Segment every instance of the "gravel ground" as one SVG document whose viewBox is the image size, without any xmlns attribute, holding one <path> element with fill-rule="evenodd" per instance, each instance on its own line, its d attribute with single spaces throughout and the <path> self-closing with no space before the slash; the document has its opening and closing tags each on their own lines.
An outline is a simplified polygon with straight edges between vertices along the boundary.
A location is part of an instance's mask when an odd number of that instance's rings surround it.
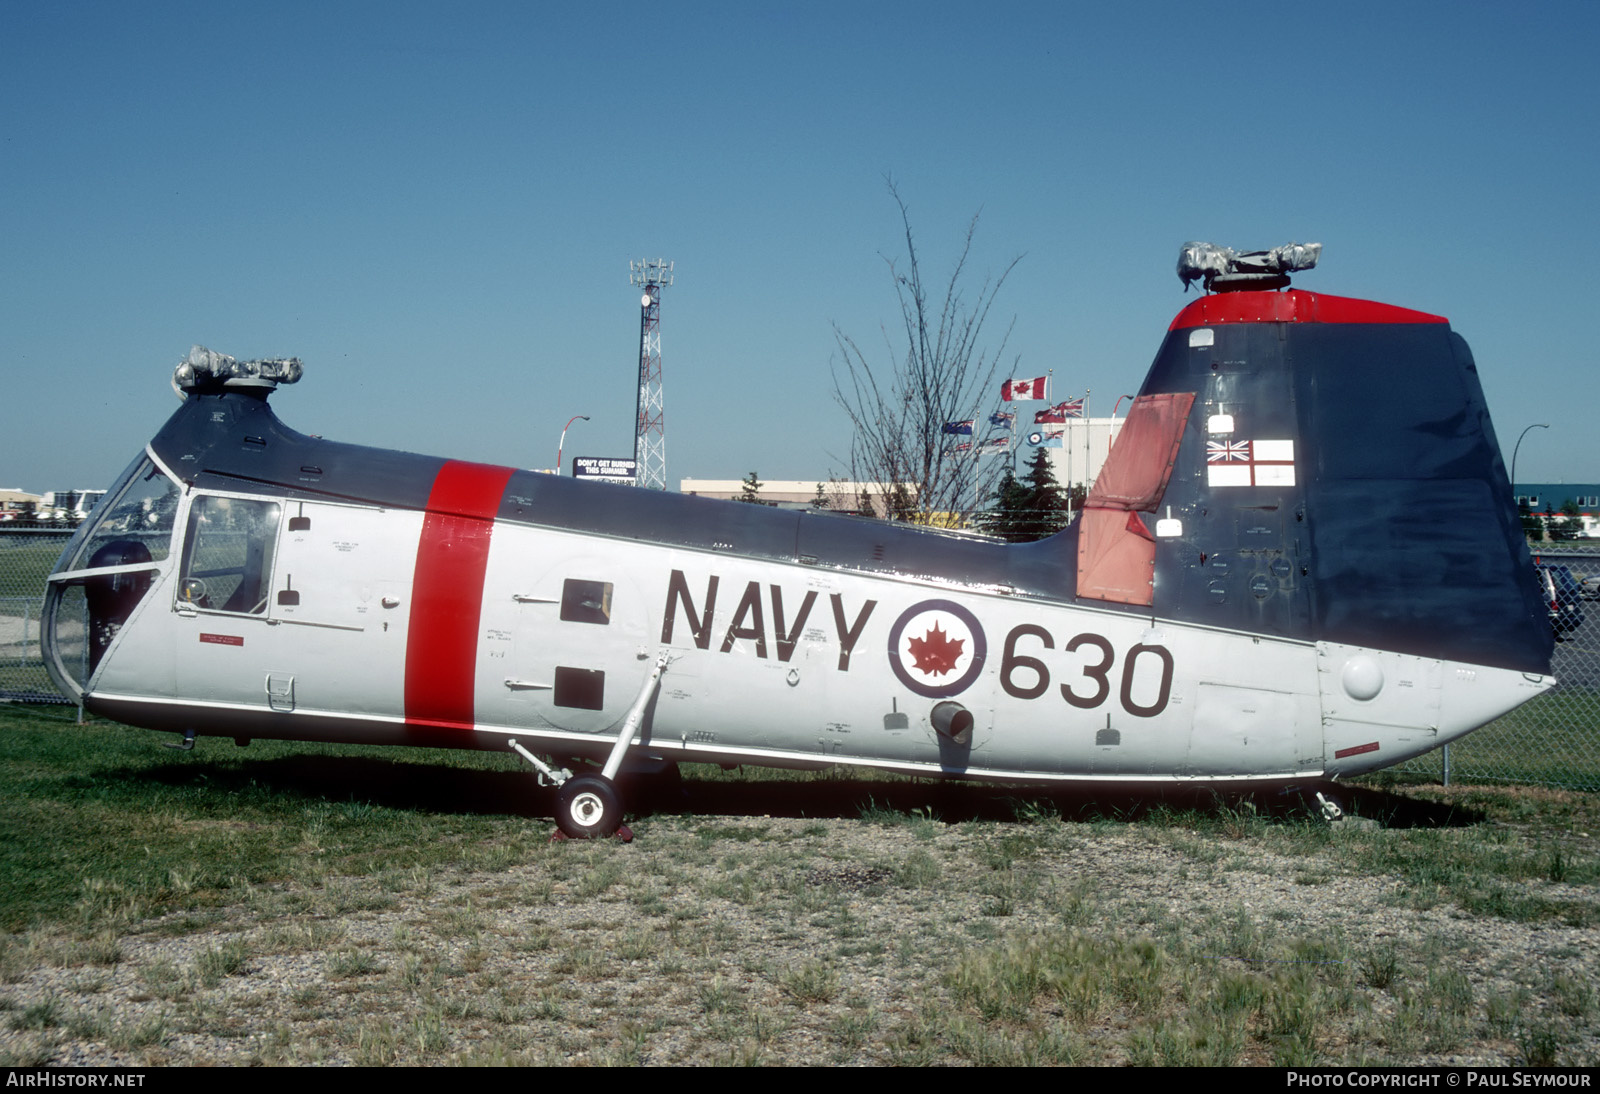
<svg viewBox="0 0 1600 1094">
<path fill-rule="evenodd" d="M 1357 820 L 1303 848 L 1271 825 L 1212 830 L 1146 823 L 947 823 L 911 816 L 891 820 L 658 817 L 639 824 L 635 843 L 544 844 L 495 872 L 427 871 L 259 887 L 235 902 L 156 919 L 12 937 L 0 968 L 0 1062 L 93 1065 L 524 1063 L 1320 1063 L 1593 1064 L 1600 1059 L 1600 945 L 1595 886 L 1538 879 L 1496 883 L 1573 915 L 1467 914 L 1458 901 L 1381 866 L 1384 846 L 1424 835 Z M 992 965 L 1068 941 L 1100 959 L 1062 960 L 1008 1012 L 966 986 Z M 1288 1003 L 1242 1006 L 1232 1024 L 1207 1025 L 1199 1014 L 1225 991 L 1274 990 Z M 1575 832 L 1570 861 L 1593 862 L 1593 840 Z M 1144 976 L 1159 987 L 1143 997 L 1113 989 Z M 1089 1005 L 1069 1005 L 1070 981 L 1097 995 Z M 1483 841 L 1483 825 L 1441 838 Z M 1498 840 L 1514 851 L 1520 834 L 1502 825 Z"/>
</svg>

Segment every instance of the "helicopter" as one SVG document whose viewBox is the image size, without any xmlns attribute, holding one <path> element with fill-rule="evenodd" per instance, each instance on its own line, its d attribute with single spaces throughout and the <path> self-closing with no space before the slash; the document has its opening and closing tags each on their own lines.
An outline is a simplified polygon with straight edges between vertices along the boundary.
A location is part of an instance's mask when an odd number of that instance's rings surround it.
<svg viewBox="0 0 1600 1094">
<path fill-rule="evenodd" d="M 42 639 L 54 682 L 93 714 L 138 727 L 196 735 L 514 751 L 557 789 L 556 824 L 571 838 L 616 834 L 629 804 L 620 775 L 688 762 L 806 768 L 845 763 L 911 774 L 1050 784 L 1297 784 L 1337 780 L 1401 762 L 1458 739 L 1551 688 L 1552 635 L 1470 348 L 1442 316 L 1290 287 L 1318 244 L 1246 253 L 1189 243 L 1178 272 L 1205 289 L 1176 314 L 1076 521 L 1051 538 L 1013 545 L 885 520 L 774 509 L 340 443 L 298 433 L 280 421 L 268 399 L 304 372 L 297 358 L 242 361 L 196 347 L 173 375 L 183 401 L 70 540 L 48 582 Z"/>
</svg>

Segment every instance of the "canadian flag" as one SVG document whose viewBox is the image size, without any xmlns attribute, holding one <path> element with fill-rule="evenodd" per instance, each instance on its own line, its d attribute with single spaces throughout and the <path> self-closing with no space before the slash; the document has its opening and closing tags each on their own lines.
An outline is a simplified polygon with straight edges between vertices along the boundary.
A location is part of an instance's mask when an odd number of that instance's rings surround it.
<svg viewBox="0 0 1600 1094">
<path fill-rule="evenodd" d="M 1001 397 L 1003 401 L 1041 400 L 1046 398 L 1046 377 L 1038 377 L 1030 379 L 1009 379 L 1003 382 Z"/>
</svg>

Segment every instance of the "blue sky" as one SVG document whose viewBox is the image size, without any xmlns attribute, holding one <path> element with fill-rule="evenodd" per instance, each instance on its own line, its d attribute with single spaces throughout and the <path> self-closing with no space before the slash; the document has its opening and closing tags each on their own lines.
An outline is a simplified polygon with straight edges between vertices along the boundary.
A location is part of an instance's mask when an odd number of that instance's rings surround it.
<svg viewBox="0 0 1600 1094">
<path fill-rule="evenodd" d="M 997 272 L 1022 255 L 995 308 L 991 344 L 1015 316 L 1008 352 L 1022 376 L 1054 371 L 1058 396 L 1090 389 L 1096 414 L 1136 388 L 1184 294 L 1173 268 L 1180 243 L 1197 238 L 1244 248 L 1320 240 L 1324 260 L 1297 285 L 1445 314 L 1472 345 L 1503 444 L 1535 421 L 1517 467 L 1525 481 L 1600 481 L 1599 382 L 1589 335 L 1597 277 L 1597 4 L 1267 4 L 611 4 L 593 13 L 567 3 L 41 4 L 1 4 L 0 351 L 7 396 L 0 484 L 34 490 L 105 485 L 171 413 L 170 369 L 194 342 L 237 356 L 300 355 L 308 374 L 273 403 L 291 427 L 344 440 L 520 466 L 550 467 L 563 422 L 577 413 L 566 455 L 630 455 L 637 365 L 638 293 L 627 284 L 629 259 L 664 257 L 678 264 L 661 312 L 669 477 L 815 479 L 840 468 L 849 437 L 828 380 L 835 323 L 869 346 L 897 307 L 882 258 L 903 246 L 886 173 L 907 200 L 928 275 L 945 272 L 971 215 L 982 210 L 971 272 Z"/>
</svg>

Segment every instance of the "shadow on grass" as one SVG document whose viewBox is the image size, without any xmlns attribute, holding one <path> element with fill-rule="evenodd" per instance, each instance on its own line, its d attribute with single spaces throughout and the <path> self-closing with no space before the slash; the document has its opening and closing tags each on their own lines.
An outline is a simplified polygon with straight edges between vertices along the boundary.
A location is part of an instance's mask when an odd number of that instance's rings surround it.
<svg viewBox="0 0 1600 1094">
<path fill-rule="evenodd" d="M 227 795 L 253 796 L 263 792 L 308 802 L 359 803 L 382 808 L 448 814 L 477 815 L 550 816 L 555 804 L 553 788 L 540 787 L 530 773 L 476 770 L 454 766 L 394 761 L 376 757 L 295 755 L 256 760 L 170 764 L 154 769 L 106 769 L 95 774 L 98 780 L 127 779 L 179 789 Z"/>
<path fill-rule="evenodd" d="M 1447 801 L 1430 801 L 1396 793 L 1377 787 L 1342 785 L 1336 788 L 1336 794 L 1347 809 L 1362 817 L 1372 818 L 1385 827 L 1399 829 L 1424 828 L 1461 828 L 1483 823 L 1489 818 L 1482 810 Z"/>
<path fill-rule="evenodd" d="M 1423 800 L 1377 788 L 1309 783 L 1289 787 L 1138 784 L 1077 788 L 981 783 L 895 776 L 840 767 L 810 774 L 760 770 L 730 775 L 691 768 L 683 778 L 631 776 L 621 786 L 631 815 L 672 814 L 833 819 L 924 817 L 948 823 L 1025 821 L 1055 816 L 1079 822 L 1112 821 L 1133 823 L 1188 816 L 1198 820 L 1237 819 L 1242 809 L 1271 822 L 1296 822 L 1320 816 L 1314 794 L 1320 790 L 1349 812 L 1392 828 L 1462 827 L 1483 822 L 1484 813 L 1456 804 Z M 357 802 L 376 807 L 447 814 L 550 817 L 555 809 L 555 789 L 539 786 L 531 772 L 475 770 L 456 766 L 386 760 L 380 757 L 295 755 L 271 758 L 173 764 L 154 769 L 109 769 L 96 773 L 97 780 L 125 779 L 198 792 L 250 795 L 266 792 L 314 802 Z"/>
<path fill-rule="evenodd" d="M 1022 821 L 1050 816 L 1078 822 L 1109 821 L 1139 822 L 1189 816 L 1212 820 L 1237 818 L 1242 809 L 1273 822 L 1295 822 L 1321 816 L 1314 792 L 1321 791 L 1349 812 L 1392 828 L 1460 827 L 1483 822 L 1483 813 L 1457 805 L 1425 801 L 1380 790 L 1322 783 L 1261 787 L 1174 786 L 1156 783 L 1066 789 L 1033 785 L 1002 785 L 919 779 L 890 782 L 879 777 L 817 776 L 811 781 L 727 781 L 686 779 L 677 805 L 669 798 L 654 803 L 655 811 L 757 816 L 857 818 L 878 813 L 928 817 L 948 823 Z"/>
</svg>

